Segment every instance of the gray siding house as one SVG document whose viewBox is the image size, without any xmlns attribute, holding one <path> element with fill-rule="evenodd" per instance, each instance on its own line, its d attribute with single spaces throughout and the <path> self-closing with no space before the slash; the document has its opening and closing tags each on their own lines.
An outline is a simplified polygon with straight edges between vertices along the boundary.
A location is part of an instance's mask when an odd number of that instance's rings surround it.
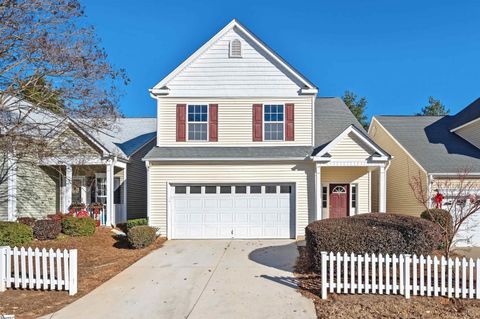
<svg viewBox="0 0 480 319">
<path fill-rule="evenodd" d="M 3 162 L 8 164 L 0 168 L 5 170 L 6 178 L 0 179 L 0 220 L 15 220 L 20 217 L 29 217 L 42 218 L 58 212 L 67 213 L 71 204 L 83 204 L 88 208 L 93 203 L 102 203 L 104 208 L 100 210 L 100 218 L 102 225 L 113 225 L 124 222 L 129 218 L 147 217 L 146 165 L 141 158 L 156 144 L 156 118 L 118 118 L 107 132 L 101 132 L 87 128 L 74 120 L 63 118 L 43 110 L 37 110 L 31 113 L 32 121 L 41 121 L 51 123 L 56 127 L 48 138 L 48 146 L 55 151 L 47 156 L 37 160 L 20 160 L 8 154 L 4 155 L 9 158 Z M 77 153 L 71 152 L 72 147 Z"/>
</svg>

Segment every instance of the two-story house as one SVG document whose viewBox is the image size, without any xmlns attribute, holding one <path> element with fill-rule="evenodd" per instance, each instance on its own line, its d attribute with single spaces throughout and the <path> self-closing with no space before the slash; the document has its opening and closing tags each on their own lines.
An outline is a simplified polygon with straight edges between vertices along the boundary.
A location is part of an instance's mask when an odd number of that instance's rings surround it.
<svg viewBox="0 0 480 319">
<path fill-rule="evenodd" d="M 234 19 L 173 71 L 150 90 L 151 96 L 157 100 L 157 145 L 144 157 L 147 167 L 149 223 L 169 238 L 296 238 L 304 235 L 304 228 L 312 221 L 325 218 L 339 217 L 376 211 L 386 212 L 386 171 L 391 157 L 371 140 L 341 99 L 317 97 L 318 90 L 314 85 L 247 29 Z"/>
<path fill-rule="evenodd" d="M 436 194 L 436 189 L 445 196 L 442 207 L 453 211 L 449 203 L 458 193 L 465 191 L 459 181 L 463 179 L 463 187 L 469 187 L 468 191 L 479 194 L 480 184 L 480 100 L 479 98 L 457 114 L 449 116 L 375 116 L 372 120 L 369 130 L 370 137 L 379 145 L 391 154 L 393 158 L 388 171 L 387 191 L 388 195 L 387 204 L 387 211 L 417 216 L 426 208 L 417 198 L 418 194 L 413 191 L 411 185 L 412 178 L 419 177 L 431 198 Z M 480 246 L 480 211 L 466 221 L 463 226 L 455 244 L 459 246 Z M 428 205 L 435 206 L 432 200 Z"/>
</svg>

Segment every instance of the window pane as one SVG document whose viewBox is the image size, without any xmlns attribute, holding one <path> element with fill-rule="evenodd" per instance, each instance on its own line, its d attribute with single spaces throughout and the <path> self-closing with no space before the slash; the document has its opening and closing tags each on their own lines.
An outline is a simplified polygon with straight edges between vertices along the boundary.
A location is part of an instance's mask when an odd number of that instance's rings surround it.
<svg viewBox="0 0 480 319">
<path fill-rule="evenodd" d="M 282 185 L 281 187 L 280 185 L 280 193 L 291 193 L 291 186 L 286 185 Z"/>
<path fill-rule="evenodd" d="M 276 193 L 277 189 L 278 188 L 274 185 L 269 185 L 265 186 L 265 192 L 268 193 Z"/>
<path fill-rule="evenodd" d="M 216 192 L 217 187 L 215 186 L 205 186 L 205 193 L 208 194 L 215 194 Z"/>
<path fill-rule="evenodd" d="M 176 186 L 175 189 L 175 193 L 178 194 L 186 194 L 186 186 Z"/>
<path fill-rule="evenodd" d="M 244 194 L 246 193 L 246 186 L 235 186 L 235 193 L 239 193 Z"/>
<path fill-rule="evenodd" d="M 253 194 L 261 193 L 261 186 L 250 186 L 250 193 Z"/>
<path fill-rule="evenodd" d="M 231 193 L 231 186 L 221 186 L 220 189 L 220 193 Z"/>
<path fill-rule="evenodd" d="M 190 186 L 190 194 L 200 194 L 201 192 L 201 186 Z"/>
<path fill-rule="evenodd" d="M 193 105 L 189 105 L 188 110 L 189 114 L 194 112 L 194 106 Z"/>
</svg>

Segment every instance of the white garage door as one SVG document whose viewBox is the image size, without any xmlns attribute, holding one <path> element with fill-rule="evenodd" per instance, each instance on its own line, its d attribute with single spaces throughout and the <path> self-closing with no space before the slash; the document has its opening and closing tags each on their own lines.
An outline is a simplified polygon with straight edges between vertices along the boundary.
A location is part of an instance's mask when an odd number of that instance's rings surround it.
<svg viewBox="0 0 480 319">
<path fill-rule="evenodd" d="M 214 239 L 227 238 L 294 238 L 294 189 L 293 185 L 273 184 L 271 185 L 173 185 L 171 206 L 172 212 L 172 237 L 179 239 L 195 239 L 210 238 Z"/>
</svg>

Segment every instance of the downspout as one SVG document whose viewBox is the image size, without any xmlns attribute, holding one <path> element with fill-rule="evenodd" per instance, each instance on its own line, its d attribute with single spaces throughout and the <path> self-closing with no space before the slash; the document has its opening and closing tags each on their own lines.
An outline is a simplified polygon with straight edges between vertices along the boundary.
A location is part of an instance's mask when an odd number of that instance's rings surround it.
<svg viewBox="0 0 480 319">
<path fill-rule="evenodd" d="M 150 217 L 151 213 L 150 204 L 151 206 L 150 191 L 151 187 L 150 186 L 150 161 L 146 160 L 145 163 L 146 168 L 147 172 L 147 217 L 148 225 L 151 226 L 151 219 Z"/>
</svg>

